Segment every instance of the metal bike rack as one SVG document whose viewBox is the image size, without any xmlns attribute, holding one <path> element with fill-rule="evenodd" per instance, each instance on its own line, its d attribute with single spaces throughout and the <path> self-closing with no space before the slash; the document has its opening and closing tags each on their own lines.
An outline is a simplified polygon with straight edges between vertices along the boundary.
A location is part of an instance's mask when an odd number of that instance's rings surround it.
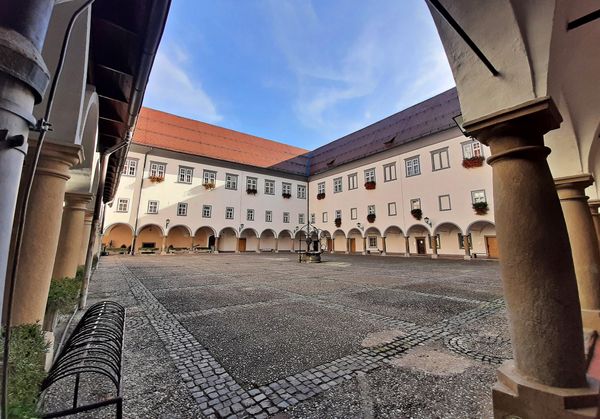
<svg viewBox="0 0 600 419">
<path fill-rule="evenodd" d="M 75 377 L 72 407 L 64 410 L 43 414 L 42 418 L 60 417 L 112 405 L 116 405 L 116 418 L 122 418 L 122 373 L 125 315 L 125 308 L 117 303 L 109 301 L 102 301 L 91 306 L 83 316 L 71 334 L 50 370 L 41 387 L 44 395 L 48 389 L 60 380 L 70 377 Z M 115 386 L 115 396 L 98 402 L 79 406 L 80 379 L 85 374 L 95 374 L 105 378 Z"/>
</svg>

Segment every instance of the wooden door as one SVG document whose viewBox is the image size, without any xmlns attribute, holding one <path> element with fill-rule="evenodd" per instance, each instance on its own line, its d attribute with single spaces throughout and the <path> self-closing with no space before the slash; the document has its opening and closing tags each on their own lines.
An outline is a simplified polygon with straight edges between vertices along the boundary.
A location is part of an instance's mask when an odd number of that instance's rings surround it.
<svg viewBox="0 0 600 419">
<path fill-rule="evenodd" d="M 426 254 L 426 249 L 425 238 L 423 237 L 417 237 L 416 240 L 417 253 L 420 254 Z"/>
<path fill-rule="evenodd" d="M 498 248 L 496 236 L 485 236 L 486 247 L 487 251 L 488 257 L 493 258 L 499 258 L 499 250 Z"/>
<path fill-rule="evenodd" d="M 333 240 L 331 238 L 327 238 L 327 250 L 331 252 L 334 250 L 333 245 Z"/>
<path fill-rule="evenodd" d="M 355 238 L 351 238 L 350 241 L 350 253 L 355 253 L 356 251 L 356 240 Z"/>
<path fill-rule="evenodd" d="M 241 252 L 245 252 L 246 250 L 246 238 L 240 238 L 239 241 L 239 251 Z"/>
</svg>

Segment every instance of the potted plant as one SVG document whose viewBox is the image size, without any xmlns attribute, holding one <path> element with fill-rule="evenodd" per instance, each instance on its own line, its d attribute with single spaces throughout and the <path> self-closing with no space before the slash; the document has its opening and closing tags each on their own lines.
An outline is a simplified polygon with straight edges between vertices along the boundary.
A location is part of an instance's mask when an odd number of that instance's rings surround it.
<svg viewBox="0 0 600 419">
<path fill-rule="evenodd" d="M 376 218 L 376 214 L 372 213 L 367 215 L 367 220 L 369 223 L 373 223 L 374 222 Z"/>
<path fill-rule="evenodd" d="M 477 215 L 486 215 L 489 209 L 487 202 L 475 202 L 477 203 L 473 203 L 472 207 Z"/>
<path fill-rule="evenodd" d="M 247 194 L 254 195 L 258 194 L 257 193 L 257 189 L 255 188 L 247 188 L 246 190 Z"/>
<path fill-rule="evenodd" d="M 411 210 L 411 214 L 415 219 L 420 220 L 421 220 L 422 216 L 422 211 L 420 208 L 416 208 Z"/>
<path fill-rule="evenodd" d="M 285 199 L 290 199 L 292 195 L 290 194 L 292 193 L 288 193 L 284 192 L 283 194 L 282 192 L 282 197 Z"/>
<path fill-rule="evenodd" d="M 150 175 L 149 178 L 150 182 L 155 183 L 160 183 L 164 181 L 164 176 Z"/>
<path fill-rule="evenodd" d="M 215 189 L 216 186 L 214 182 L 210 181 L 206 182 L 205 182 L 201 185 L 207 190 L 211 190 Z"/>
<path fill-rule="evenodd" d="M 325 197 L 325 192 L 322 192 L 317 194 L 317 199 L 320 200 L 324 199 Z"/>
<path fill-rule="evenodd" d="M 341 218 L 335 218 L 334 222 L 336 227 L 340 228 L 339 227 L 341 226 L 342 220 Z"/>
<path fill-rule="evenodd" d="M 374 181 L 366 181 L 364 185 L 367 190 L 374 190 L 376 187 L 376 182 Z"/>
<path fill-rule="evenodd" d="M 475 157 L 468 158 L 464 158 L 462 164 L 464 168 L 472 168 L 479 167 L 483 166 L 483 164 L 485 160 L 483 156 L 473 156 Z"/>
</svg>

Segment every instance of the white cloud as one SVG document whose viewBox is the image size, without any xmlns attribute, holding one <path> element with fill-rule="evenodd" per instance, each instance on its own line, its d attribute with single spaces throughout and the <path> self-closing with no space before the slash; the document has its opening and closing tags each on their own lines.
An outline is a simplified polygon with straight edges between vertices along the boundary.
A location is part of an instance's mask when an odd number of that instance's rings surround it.
<svg viewBox="0 0 600 419">
<path fill-rule="evenodd" d="M 162 48 L 158 51 L 151 74 L 147 89 L 144 105 L 178 115 L 211 123 L 219 122 L 224 118 L 219 114 L 212 98 L 205 92 L 200 81 L 194 80 L 186 70 L 185 66 L 189 56 L 186 50 L 178 45 L 170 49 Z"/>
</svg>

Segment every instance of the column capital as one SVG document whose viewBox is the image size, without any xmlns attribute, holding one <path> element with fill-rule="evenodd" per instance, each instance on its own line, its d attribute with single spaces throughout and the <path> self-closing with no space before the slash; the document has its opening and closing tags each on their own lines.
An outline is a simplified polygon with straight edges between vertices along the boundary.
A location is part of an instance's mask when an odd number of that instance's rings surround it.
<svg viewBox="0 0 600 419">
<path fill-rule="evenodd" d="M 513 107 L 499 111 L 471 121 L 465 121 L 463 127 L 467 135 L 476 137 L 482 144 L 489 145 L 490 140 L 499 136 L 509 135 L 512 131 L 517 130 L 521 136 L 526 132 L 535 132 L 535 134 L 542 135 L 551 130 L 557 129 L 562 121 L 561 115 L 551 97 L 546 96 L 522 103 Z M 543 137 L 540 144 L 543 144 Z"/>
<path fill-rule="evenodd" d="M 588 205 L 592 211 L 593 216 L 594 215 L 598 215 L 599 214 L 600 200 L 596 199 L 597 200 L 588 200 Z"/>
<path fill-rule="evenodd" d="M 64 197 L 65 205 L 64 207 L 74 210 L 87 211 L 87 206 L 94 196 L 90 193 L 66 192 Z"/>
<path fill-rule="evenodd" d="M 36 175 L 46 175 L 60 178 L 64 180 L 70 179 L 69 170 L 75 165 L 83 161 L 83 149 L 81 145 L 60 143 L 49 141 L 45 141 L 42 147 L 40 158 L 36 171 Z M 37 140 L 29 139 L 30 146 L 35 146 Z M 29 160 L 26 164 L 32 164 Z"/>
<path fill-rule="evenodd" d="M 585 188 L 593 184 L 594 180 L 593 176 L 588 173 L 581 174 L 557 178 L 554 179 L 555 186 L 561 201 L 570 200 L 580 200 L 587 201 L 588 197 L 585 194 Z"/>
</svg>

